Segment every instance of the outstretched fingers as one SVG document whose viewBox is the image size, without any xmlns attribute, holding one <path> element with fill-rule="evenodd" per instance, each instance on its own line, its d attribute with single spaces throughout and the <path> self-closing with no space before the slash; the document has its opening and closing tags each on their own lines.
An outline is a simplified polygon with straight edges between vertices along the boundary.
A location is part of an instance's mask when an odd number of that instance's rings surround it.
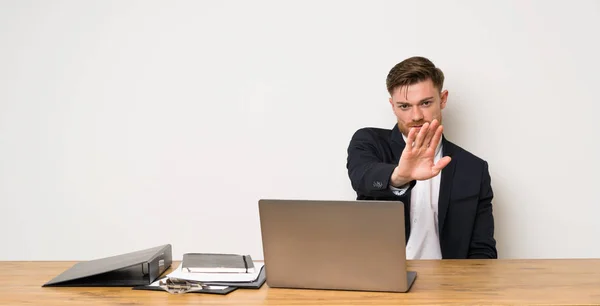
<svg viewBox="0 0 600 306">
<path fill-rule="evenodd" d="M 426 148 L 431 147 L 436 147 L 437 144 L 435 143 L 431 143 L 431 141 L 432 139 L 435 134 L 436 130 L 439 125 L 439 122 L 435 119 L 434 119 L 429 126 L 429 127 L 424 139 L 423 144 Z"/>
<path fill-rule="evenodd" d="M 431 147 L 434 151 L 440 141 L 443 133 L 443 126 L 441 125 L 439 125 L 435 131 L 435 133 L 431 141 Z"/>
<path fill-rule="evenodd" d="M 414 147 L 417 149 L 420 149 L 424 143 L 425 142 L 423 142 L 427 133 L 429 129 L 429 123 L 424 123 L 426 124 L 423 124 L 419 131 L 415 141 Z"/>
<path fill-rule="evenodd" d="M 414 141 L 415 141 L 415 129 L 410 128 L 406 143 L 406 149 L 408 150 L 412 150 Z"/>
</svg>

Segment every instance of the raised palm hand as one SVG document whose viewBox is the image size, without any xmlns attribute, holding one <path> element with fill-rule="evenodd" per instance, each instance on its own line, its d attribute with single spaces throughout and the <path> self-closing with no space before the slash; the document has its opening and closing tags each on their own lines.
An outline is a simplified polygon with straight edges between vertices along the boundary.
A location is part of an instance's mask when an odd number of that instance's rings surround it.
<svg viewBox="0 0 600 306">
<path fill-rule="evenodd" d="M 411 129 L 407 138 L 406 145 L 403 151 L 399 162 L 392 175 L 391 180 L 392 185 L 398 187 L 403 185 L 413 180 L 426 180 L 438 175 L 443 168 L 450 162 L 451 158 L 447 156 L 442 158 L 436 163 L 434 163 L 435 151 L 438 144 L 441 138 L 443 128 L 437 120 L 433 120 L 430 125 L 428 122 L 423 125 L 418 133 L 413 129 Z"/>
</svg>

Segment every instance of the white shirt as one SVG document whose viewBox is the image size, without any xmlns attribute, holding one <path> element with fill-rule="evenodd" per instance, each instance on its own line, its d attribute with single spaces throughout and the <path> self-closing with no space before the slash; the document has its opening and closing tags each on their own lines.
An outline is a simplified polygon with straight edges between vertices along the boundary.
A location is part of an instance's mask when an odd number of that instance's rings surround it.
<svg viewBox="0 0 600 306">
<path fill-rule="evenodd" d="M 410 207 L 411 229 L 409 238 L 406 248 L 406 255 L 407 259 L 442 259 L 439 237 L 438 218 L 438 204 L 441 175 L 441 171 L 438 175 L 430 179 L 422 181 L 417 181 L 411 192 Z M 434 164 L 443 156 L 441 140 L 440 139 L 434 158 Z M 408 188 L 396 188 L 389 186 L 395 194 L 399 196 L 405 193 Z M 403 136 L 406 142 L 406 137 Z"/>
</svg>

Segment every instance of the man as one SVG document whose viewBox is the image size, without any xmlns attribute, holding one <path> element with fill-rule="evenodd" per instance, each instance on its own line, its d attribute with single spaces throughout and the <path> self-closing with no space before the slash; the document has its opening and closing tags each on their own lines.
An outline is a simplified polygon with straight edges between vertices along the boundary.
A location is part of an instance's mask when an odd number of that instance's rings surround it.
<svg viewBox="0 0 600 306">
<path fill-rule="evenodd" d="M 392 68 L 387 77 L 387 88 L 390 95 L 389 102 L 398 121 L 392 129 L 362 128 L 355 132 L 348 147 L 347 167 L 352 186 L 357 193 L 357 200 L 384 200 L 401 201 L 405 204 L 406 248 L 408 259 L 434 259 L 497 258 L 496 242 L 494 238 L 494 221 L 491 203 L 493 196 L 487 162 L 447 140 L 443 135 L 442 112 L 447 103 L 448 91 L 443 89 L 444 73 L 425 57 L 412 57 L 401 62 Z"/>
</svg>

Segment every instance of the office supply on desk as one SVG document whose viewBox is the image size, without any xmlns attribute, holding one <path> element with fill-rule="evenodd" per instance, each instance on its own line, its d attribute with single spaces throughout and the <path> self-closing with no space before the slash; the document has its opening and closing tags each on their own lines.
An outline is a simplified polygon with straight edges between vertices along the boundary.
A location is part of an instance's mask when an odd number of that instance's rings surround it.
<svg viewBox="0 0 600 306">
<path fill-rule="evenodd" d="M 255 270 L 253 261 L 250 255 L 230 254 L 206 253 L 187 253 L 183 255 L 182 266 L 183 270 L 187 272 L 200 273 L 253 273 Z"/>
<path fill-rule="evenodd" d="M 242 284 L 250 284 L 261 279 L 261 275 L 265 275 L 264 267 L 264 263 L 257 262 L 255 265 L 255 272 L 251 273 L 191 273 L 184 271 L 181 265 L 165 276 L 208 284 L 220 284 L 227 283 L 244 285 Z"/>
<path fill-rule="evenodd" d="M 250 273 L 251 277 L 240 278 L 239 273 L 234 273 L 227 279 L 223 273 L 189 273 L 182 270 L 182 265 L 164 277 L 147 286 L 139 286 L 132 288 L 135 290 L 152 290 L 165 291 L 176 294 L 185 293 L 200 293 L 223 294 L 227 294 L 239 288 L 248 289 L 260 289 L 266 280 L 266 275 L 263 263 L 257 263 L 257 269 L 256 273 Z"/>
<path fill-rule="evenodd" d="M 148 285 L 154 282 L 172 263 L 172 248 L 170 244 L 124 254 L 77 263 L 71 267 L 43 285 L 43 287 L 58 286 L 69 286 L 73 287 L 86 286 L 92 286 L 96 287 L 105 286 L 127 286 Z"/>
<path fill-rule="evenodd" d="M 143 286 L 137 286 L 132 289 L 135 290 L 143 290 L 166 291 L 173 294 L 192 293 L 225 294 L 227 294 L 238 289 L 237 287 L 224 285 L 207 285 L 200 283 L 166 277 L 162 278 L 149 285 Z"/>
<path fill-rule="evenodd" d="M 260 199 L 258 204 L 266 274 L 266 282 L 269 287 L 289 288 L 403 292 L 409 291 L 416 277 L 416 272 L 407 271 L 406 266 L 404 204 L 399 201 L 325 201 Z"/>
</svg>

